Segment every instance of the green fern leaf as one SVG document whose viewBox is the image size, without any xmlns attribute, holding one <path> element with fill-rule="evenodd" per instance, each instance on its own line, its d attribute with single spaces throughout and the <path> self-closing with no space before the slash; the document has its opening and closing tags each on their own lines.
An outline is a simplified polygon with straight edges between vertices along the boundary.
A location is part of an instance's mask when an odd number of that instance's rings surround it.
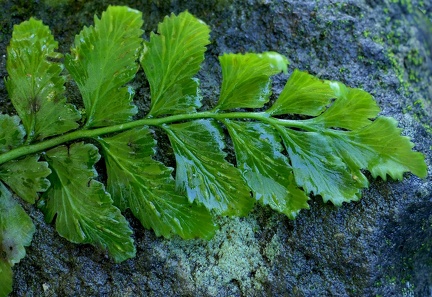
<svg viewBox="0 0 432 297">
<path fill-rule="evenodd" d="M 135 252 L 133 241 L 130 236 L 132 232 L 127 222 L 118 209 L 112 205 L 112 200 L 110 196 L 105 190 L 103 184 L 94 180 L 97 174 L 93 166 L 100 158 L 97 148 L 91 144 L 77 143 L 68 147 L 60 146 L 51 150 L 46 153 L 46 158 L 53 172 L 49 177 L 52 186 L 44 193 L 39 204 L 45 214 L 46 220 L 50 223 L 56 215 L 56 229 L 60 235 L 75 243 L 90 243 L 99 247 L 106 248 L 115 261 L 119 262 L 134 256 Z"/>
<path fill-rule="evenodd" d="M 328 83 L 313 76 L 298 70 L 294 70 L 283 90 L 274 104 L 269 108 L 267 112 L 272 115 L 291 114 L 299 114 L 313 116 L 317 116 L 326 109 L 330 102 L 335 97 L 335 92 Z"/>
<path fill-rule="evenodd" d="M 12 269 L 9 264 L 5 261 L 4 260 L 0 260 L 0 296 L 8 296 L 12 291 L 12 286 L 13 276 Z"/>
<path fill-rule="evenodd" d="M 306 120 L 289 121 L 279 120 L 280 125 L 275 125 L 282 138 L 289 156 L 297 184 L 305 189 L 306 193 L 312 192 L 316 195 L 321 195 L 325 201 L 331 201 L 337 205 L 354 200 L 358 200 L 361 195 L 361 189 L 368 186 L 368 180 L 360 170 L 365 169 L 370 171 L 374 177 L 380 176 L 385 180 L 388 173 L 393 179 L 401 179 L 404 172 L 410 171 L 421 177 L 426 177 L 427 169 L 422 153 L 410 151 L 413 145 L 408 138 L 401 136 L 396 121 L 390 118 L 382 117 L 375 118 L 380 110 L 369 94 L 362 90 L 349 88 L 339 82 L 321 81 L 304 72 L 295 71 L 275 104 L 267 111 L 271 114 L 298 113 L 310 116 L 317 116 Z M 316 89 L 315 97 L 305 95 L 305 91 L 312 87 Z M 296 98 L 303 98 L 304 102 L 302 106 L 295 104 Z M 285 127 L 292 125 L 294 129 Z M 284 106 L 288 103 L 292 106 Z"/>
<path fill-rule="evenodd" d="M 297 185 L 303 187 L 307 194 L 311 192 L 322 197 L 325 202 L 330 200 L 336 205 L 340 205 L 345 202 L 359 199 L 360 191 L 364 184 L 351 175 L 347 165 L 335 154 L 327 138 L 316 132 L 306 132 L 287 129 L 281 130 L 281 135 L 289 156 Z"/>
<path fill-rule="evenodd" d="M 140 220 L 144 227 L 153 229 L 158 236 L 170 237 L 171 233 L 177 234 L 184 238 L 211 238 L 215 231 L 215 227 L 211 215 L 204 207 L 189 203 L 186 197 L 175 192 L 175 182 L 171 175 L 172 169 L 167 168 L 163 164 L 152 159 L 155 152 L 154 148 L 156 144 L 147 128 L 130 130 L 111 137 L 98 139 L 102 147 L 102 151 L 105 158 L 108 175 L 108 184 L 107 188 L 114 198 L 114 203 L 122 210 L 130 208 L 133 214 Z"/>
<path fill-rule="evenodd" d="M 85 28 L 76 36 L 74 45 L 65 61 L 67 70 L 76 82 L 83 98 L 85 119 L 83 126 L 77 129 L 79 116 L 74 106 L 67 104 L 63 94 L 62 65 L 56 61 L 62 56 L 55 52 L 57 45 L 47 27 L 33 19 L 16 26 L 8 52 L 6 86 L 19 116 L 0 115 L 0 237 L 3 251 L 0 255 L 0 297 L 11 291 L 12 274 L 11 266 L 22 258 L 34 232 L 33 224 L 12 196 L 11 190 L 27 202 L 35 203 L 39 192 L 44 192 L 38 204 L 49 222 L 54 221 L 58 233 L 72 242 L 92 244 L 104 248 L 118 262 L 134 256 L 135 250 L 128 223 L 120 212 L 129 208 L 145 228 L 152 228 L 156 235 L 168 237 L 176 234 L 184 238 L 209 238 L 217 231 L 212 217 L 220 215 L 247 215 L 257 201 L 294 219 L 302 209 L 307 209 L 310 193 L 337 205 L 359 199 L 363 188 L 369 185 L 363 170 L 369 170 L 374 177 L 401 179 L 406 171 L 426 178 L 427 168 L 423 155 L 412 150 L 413 145 L 407 137 L 402 136 L 396 120 L 378 115 L 380 110 L 371 95 L 362 90 L 350 88 L 338 82 L 323 80 L 295 69 L 278 98 L 264 111 L 251 110 L 268 105 L 271 92 L 271 76 L 287 71 L 288 59 L 274 52 L 221 55 L 220 59 L 223 80 L 219 99 L 212 110 L 199 111 L 201 98 L 196 75 L 204 58 L 205 47 L 209 42 L 209 27 L 187 12 L 167 17 L 142 48 L 141 13 L 126 7 L 111 6 L 91 27 Z M 137 111 L 132 102 L 133 90 L 127 86 L 141 65 L 149 82 L 151 93 L 150 111 L 144 118 L 132 120 Z M 160 131 L 166 132 L 174 153 L 176 164 L 174 180 L 173 169 L 156 160 L 157 146 L 152 134 Z M 101 157 L 95 145 L 99 146 L 107 170 L 107 188 L 96 179 L 95 165 Z M 233 155 L 227 157 L 226 143 L 233 143 Z M 85 144 L 82 140 L 88 140 L 94 144 Z"/>
<path fill-rule="evenodd" d="M 0 153 L 4 153 L 10 150 L 19 146 L 24 142 L 25 132 L 24 128 L 20 124 L 20 118 L 17 116 L 12 116 L 0 114 Z"/>
<path fill-rule="evenodd" d="M 101 127 L 129 121 L 138 110 L 132 103 L 134 92 L 132 88 L 123 86 L 132 80 L 138 69 L 137 59 L 141 48 L 142 24 L 143 24 L 141 12 L 126 7 L 110 6 L 102 15 L 101 19 L 95 18 L 95 25 L 83 29 L 80 34 L 76 36 L 74 45 L 70 55 L 66 55 L 65 66 L 77 84 L 82 95 L 86 112 L 86 127 Z"/>
<path fill-rule="evenodd" d="M 21 198 L 30 203 L 34 203 L 38 198 L 38 192 L 43 192 L 47 190 L 50 185 L 49 181 L 46 177 L 52 172 L 48 167 L 48 163 L 44 162 L 39 162 L 39 155 L 32 155 L 34 156 L 29 156 L 24 159 L 10 161 L 0 166 L 0 179 L 5 183 Z"/>
<path fill-rule="evenodd" d="M 332 82 L 327 82 L 334 93 L 333 99 L 335 99 L 329 107 L 320 115 L 308 121 L 311 125 L 324 128 L 335 128 L 349 130 L 359 129 L 371 124 L 373 119 L 376 118 L 380 110 L 376 102 L 370 94 L 360 89 L 346 87 L 342 83 L 330 81 Z M 311 76 L 306 73 L 299 73 L 298 75 L 304 76 Z"/>
<path fill-rule="evenodd" d="M 0 165 L 0 179 L 5 183 L 20 197 L 30 203 L 34 203 L 38 196 L 38 192 L 43 192 L 50 186 L 49 182 L 46 178 L 51 172 L 48 168 L 48 164 L 45 162 L 39 162 L 39 156 L 35 155 L 18 160 L 13 160 Z M 16 116 L 0 115 L 0 152 L 6 152 L 23 144 L 25 133 L 24 128 L 19 123 L 20 119 Z"/>
<path fill-rule="evenodd" d="M 270 77 L 282 71 L 286 72 L 288 63 L 287 59 L 283 56 L 274 52 L 267 52 L 262 54 L 255 54 L 251 53 L 245 54 L 227 54 L 223 55 L 219 58 L 221 65 L 223 78 L 220 97 L 217 105 L 214 109 L 225 110 L 239 108 L 261 108 L 268 101 L 271 94 L 271 82 Z"/>
<path fill-rule="evenodd" d="M 78 127 L 76 121 L 80 119 L 80 115 L 74 106 L 66 103 L 64 96 L 64 77 L 60 75 L 63 69 L 61 64 L 53 61 L 62 57 L 55 50 L 58 46 L 47 26 L 43 25 L 41 21 L 31 19 L 16 26 L 7 52 L 7 68 L 9 76 L 6 80 L 6 86 L 11 100 L 21 119 L 27 134 L 27 143 L 35 139 L 41 139 L 69 131 Z"/>
<path fill-rule="evenodd" d="M 396 120 L 386 117 L 378 117 L 375 121 L 363 129 L 346 132 L 340 131 L 331 131 L 325 132 L 327 137 L 331 137 L 331 145 L 333 149 L 349 166 L 356 178 L 364 178 L 359 169 L 368 169 L 374 178 L 380 176 L 383 180 L 387 180 L 387 175 L 396 180 L 402 180 L 404 172 L 410 172 L 422 178 L 427 177 L 427 168 L 424 162 L 424 155 L 420 153 L 411 150 L 414 145 L 407 137 L 401 136 L 401 129 L 397 128 L 397 124 Z"/>
<path fill-rule="evenodd" d="M 150 84 L 151 92 L 151 109 L 148 116 L 151 116 L 196 112 L 194 111 L 201 106 L 198 88 L 198 80 L 192 77 L 198 72 L 201 63 L 204 59 L 205 46 L 209 43 L 209 29 L 207 25 L 187 12 L 183 12 L 177 16 L 173 14 L 169 17 L 165 18 L 164 22 L 159 25 L 157 34 L 152 33 L 150 37 L 150 41 L 145 43 L 144 49 L 140 61 Z"/>
<path fill-rule="evenodd" d="M 281 153 L 283 149 L 278 134 L 268 125 L 259 123 L 232 121 L 224 121 L 227 127 L 232 140 L 233 140 L 238 167 L 242 170 L 243 175 L 249 186 L 252 190 L 255 198 L 263 204 L 268 205 L 272 208 L 282 213 L 286 214 L 289 218 L 294 219 L 301 209 L 308 209 L 308 198 L 304 191 L 295 185 L 293 171 L 286 156 Z"/>
<path fill-rule="evenodd" d="M 176 179 L 177 187 L 181 192 L 186 194 L 190 201 L 197 201 L 205 206 L 209 209 L 214 210 L 218 213 L 228 215 L 245 215 L 249 212 L 253 205 L 253 201 L 250 196 L 250 191 L 237 168 L 225 160 L 224 143 L 220 129 L 214 121 L 203 120 L 165 126 L 163 127 L 167 132 L 174 151 L 177 163 L 176 172 Z"/>
<path fill-rule="evenodd" d="M 12 196 L 8 189 L 0 182 L 0 257 L 0 296 L 7 296 L 12 290 L 12 266 L 20 261 L 26 255 L 25 246 L 30 245 L 33 235 L 35 231 L 35 227 L 30 218 Z"/>
</svg>

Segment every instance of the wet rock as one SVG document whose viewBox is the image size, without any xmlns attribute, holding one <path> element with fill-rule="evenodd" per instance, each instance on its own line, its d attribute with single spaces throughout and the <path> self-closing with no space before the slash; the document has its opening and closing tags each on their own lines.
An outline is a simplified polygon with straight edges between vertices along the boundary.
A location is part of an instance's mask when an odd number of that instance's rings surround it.
<svg viewBox="0 0 432 297">
<path fill-rule="evenodd" d="M 72 244 L 61 238 L 51 225 L 45 223 L 41 212 L 31 206 L 26 207 L 38 230 L 24 260 L 14 267 L 14 290 L 11 296 L 413 296 L 432 296 L 432 173 L 430 167 L 428 179 L 421 180 L 407 173 L 402 182 L 372 180 L 361 201 L 345 204 L 340 208 L 322 202 L 319 196 L 311 200 L 311 210 L 301 212 L 296 220 L 292 221 L 263 207 L 258 207 L 246 218 L 220 219 L 221 228 L 211 242 L 156 238 L 152 231 L 143 229 L 137 220 L 126 214 L 133 229 L 137 250 L 137 257 L 116 265 L 102 252 L 90 246 Z M 143 11 L 146 32 L 153 31 L 166 14 L 187 9 L 210 25 L 213 31 L 205 62 L 199 75 L 205 99 L 204 106 L 213 106 L 218 95 L 221 77 L 217 56 L 224 52 L 277 51 L 287 56 L 291 62 L 290 69 L 299 68 L 326 79 L 339 80 L 353 87 L 360 87 L 374 95 L 385 115 L 395 117 L 415 145 L 415 149 L 425 153 L 429 167 L 432 161 L 431 99 L 430 95 L 431 69 L 427 63 L 415 63 L 409 53 L 417 52 L 419 60 L 430 61 L 412 18 L 413 7 L 419 6 L 430 15 L 431 4 L 420 4 L 427 1 L 399 1 L 405 4 L 394 1 L 266 1 L 260 0 L 162 1 L 122 1 L 132 7 Z M 13 25 L 35 16 L 50 26 L 60 44 L 60 51 L 66 52 L 82 26 L 91 24 L 94 13 L 100 14 L 106 7 L 105 1 L 62 1 L 57 6 L 52 0 L 47 3 L 43 1 L 5 1 L 0 12 L 1 27 L 0 40 L 0 75 L 5 76 L 5 56 Z M 0 107 L 2 112 L 12 112 L 2 78 L 0 84 Z M 275 77 L 273 100 L 282 89 L 286 76 Z M 139 73 L 136 85 L 142 85 L 136 94 L 147 94 L 148 87 Z M 79 95 L 70 91 L 69 97 L 79 99 Z"/>
</svg>

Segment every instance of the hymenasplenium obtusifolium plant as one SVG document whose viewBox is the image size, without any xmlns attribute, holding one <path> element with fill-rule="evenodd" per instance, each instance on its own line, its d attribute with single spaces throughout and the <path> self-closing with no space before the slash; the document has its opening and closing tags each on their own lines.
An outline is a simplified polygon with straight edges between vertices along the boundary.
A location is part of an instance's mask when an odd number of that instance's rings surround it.
<svg viewBox="0 0 432 297">
<path fill-rule="evenodd" d="M 0 114 L 0 239 L 2 246 L 0 261 L 0 296 L 6 296 L 12 287 L 12 266 L 22 258 L 35 230 L 33 223 L 15 198 L 19 197 L 27 203 L 36 203 L 61 236 L 75 243 L 88 243 L 104 248 L 115 261 L 119 262 L 135 256 L 132 232 L 121 212 L 128 208 L 139 219 L 144 227 L 153 229 L 156 235 L 167 237 L 176 234 L 184 238 L 211 238 L 217 227 L 213 220 L 213 215 L 245 216 L 257 201 L 293 219 L 303 209 L 308 209 L 308 194 L 318 195 L 336 205 L 359 199 L 368 182 L 362 170 L 369 170 L 373 177 L 400 179 L 409 171 L 420 177 L 426 177 L 426 167 L 423 154 L 411 150 L 413 145 L 407 137 L 402 137 L 394 119 L 378 115 L 380 110 L 372 96 L 362 90 L 350 88 L 339 82 L 321 80 L 297 69 L 292 73 L 278 98 L 270 105 L 271 76 L 287 70 L 287 59 L 276 52 L 236 54 L 223 54 L 220 59 L 223 80 L 219 97 L 212 110 L 201 110 L 199 80 L 194 78 L 204 58 L 205 47 L 209 42 L 209 27 L 187 12 L 166 17 L 147 42 L 142 40 L 142 14 L 127 7 L 109 7 L 93 25 L 85 28 L 76 37 L 70 53 L 63 56 L 56 52 L 57 44 L 47 27 L 37 20 L 31 19 L 16 26 L 7 52 L 7 72 L 6 87 L 17 115 Z M 139 67 L 143 68 L 151 90 L 150 110 L 144 118 L 136 119 L 137 108 L 134 104 L 134 90 L 127 85 L 134 77 Z M 156 147 L 152 127 L 159 127 L 169 138 L 176 160 L 175 179 L 172 169 L 155 159 Z M 84 108 L 80 111 L 66 100 L 64 93 L 66 73 L 75 81 L 81 94 Z M 105 163 L 107 174 L 106 185 L 97 180 L 95 165 L 101 158 Z M 231 138 L 236 159 L 236 166 L 226 160 L 225 137 Z"/>
</svg>

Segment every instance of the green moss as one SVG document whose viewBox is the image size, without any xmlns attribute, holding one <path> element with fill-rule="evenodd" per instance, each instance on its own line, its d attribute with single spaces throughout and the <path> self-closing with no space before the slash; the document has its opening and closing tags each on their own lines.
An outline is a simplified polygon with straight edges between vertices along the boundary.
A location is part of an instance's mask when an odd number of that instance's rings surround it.
<svg viewBox="0 0 432 297">
<path fill-rule="evenodd" d="M 44 0 L 45 5 L 52 7 L 56 7 L 62 5 L 63 5 L 67 4 L 72 1 L 69 0 Z"/>
<path fill-rule="evenodd" d="M 416 106 L 420 106 L 420 108 L 424 108 L 424 101 L 421 99 L 419 99 L 415 101 L 414 104 Z"/>
<path fill-rule="evenodd" d="M 371 32 L 369 30 L 365 30 L 364 32 L 363 30 L 363 35 L 366 39 L 367 38 L 370 36 Z"/>
<path fill-rule="evenodd" d="M 339 71 L 341 74 L 346 73 L 350 73 L 350 72 L 349 68 L 344 67 L 341 67 L 340 66 Z"/>
<path fill-rule="evenodd" d="M 425 61 L 425 59 L 417 48 L 412 47 L 407 54 L 403 49 L 409 46 L 409 36 L 404 32 L 397 29 L 403 27 L 405 20 L 397 18 L 391 17 L 396 12 L 397 6 L 405 8 L 408 13 L 414 14 L 414 5 L 410 0 L 388 0 L 388 6 L 383 8 L 383 12 L 386 18 L 386 28 L 376 34 L 372 34 L 367 31 L 363 32 L 364 37 L 371 37 L 372 40 L 378 44 L 385 46 L 387 49 L 386 56 L 390 64 L 390 68 L 388 70 L 386 65 L 379 67 L 385 71 L 392 70 L 400 83 L 398 91 L 405 96 L 420 91 L 418 84 L 422 81 L 424 75 L 418 70 Z M 424 6 L 423 0 L 415 4 L 415 6 L 420 8 Z M 402 44 L 403 46 L 401 51 Z"/>
<path fill-rule="evenodd" d="M 400 84 L 399 91 L 403 91 L 407 89 L 409 87 L 409 83 L 405 81 L 404 77 L 405 75 L 405 70 L 402 63 L 397 59 L 399 59 L 397 55 L 390 49 L 389 49 L 387 53 L 387 57 L 389 60 L 392 66 L 392 68 Z"/>
</svg>

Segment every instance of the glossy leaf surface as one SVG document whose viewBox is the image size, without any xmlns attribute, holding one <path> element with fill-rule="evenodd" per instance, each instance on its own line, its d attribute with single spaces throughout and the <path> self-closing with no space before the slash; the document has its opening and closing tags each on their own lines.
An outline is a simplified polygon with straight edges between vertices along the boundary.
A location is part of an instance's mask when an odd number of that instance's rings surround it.
<svg viewBox="0 0 432 297">
<path fill-rule="evenodd" d="M 86 27 L 76 36 L 74 46 L 71 50 L 71 54 L 66 56 L 65 66 L 79 87 L 86 111 L 86 127 L 93 127 L 107 126 L 128 121 L 138 111 L 132 103 L 134 92 L 132 88 L 124 85 L 132 80 L 138 69 L 137 59 L 141 48 L 141 36 L 143 32 L 141 28 L 143 23 L 141 12 L 126 7 L 110 6 L 102 15 L 101 19 L 94 17 L 95 26 Z"/>
<path fill-rule="evenodd" d="M 225 122 L 234 145 L 237 161 L 237 165 L 242 171 L 243 175 L 254 194 L 255 199 L 266 205 L 282 213 L 286 214 L 289 218 L 294 219 L 301 209 L 309 209 L 307 201 L 309 199 L 302 189 L 298 188 L 294 180 L 294 176 L 288 158 L 281 153 L 283 149 L 278 134 L 268 125 L 260 123 L 228 121 Z"/>
<path fill-rule="evenodd" d="M 324 201 L 330 201 L 337 205 L 354 200 L 358 200 L 360 194 L 360 190 L 363 185 L 349 173 L 348 167 L 334 152 L 327 138 L 315 132 L 302 132 L 286 129 L 281 135 L 289 156 L 297 185 L 303 187 L 307 193 L 311 192 L 315 195 L 321 195 Z"/>
<path fill-rule="evenodd" d="M 333 90 L 328 82 L 319 79 L 305 72 L 300 71 L 296 69 L 291 75 L 282 92 L 276 101 L 268 110 L 269 113 L 273 115 L 290 114 L 299 114 L 312 116 L 316 116 L 325 110 L 327 106 L 335 96 L 335 91 Z"/>
<path fill-rule="evenodd" d="M 224 143 L 220 129 L 214 121 L 206 120 L 195 121 L 167 126 L 165 128 L 167 132 L 175 154 L 177 164 L 176 171 L 176 179 L 177 187 L 182 193 L 186 193 L 190 201 L 196 201 L 203 204 L 209 209 L 214 210 L 218 213 L 228 215 L 246 215 L 250 210 L 253 205 L 253 201 L 249 193 L 250 191 L 237 168 L 225 160 Z"/>
<path fill-rule="evenodd" d="M 401 179 L 404 172 L 410 171 L 421 177 L 425 177 L 428 173 L 423 154 L 410 150 L 414 146 L 407 137 L 401 136 L 395 120 L 385 117 L 377 117 L 379 109 L 372 97 L 363 90 L 350 88 L 338 82 L 326 81 L 320 81 L 304 73 L 294 72 L 281 95 L 269 111 L 283 109 L 273 108 L 279 104 L 292 103 L 297 96 L 295 92 L 288 96 L 284 94 L 285 90 L 292 90 L 299 87 L 299 97 L 304 93 L 306 83 L 312 86 L 319 87 L 321 91 L 315 96 L 323 103 L 317 104 L 308 97 L 304 98 L 303 106 L 295 111 L 286 107 L 283 112 L 302 113 L 309 116 L 314 115 L 318 116 L 306 120 L 300 121 L 302 129 L 292 129 L 283 127 L 285 123 L 281 120 L 279 130 L 289 157 L 297 184 L 305 189 L 306 193 L 311 192 L 316 195 L 321 195 L 325 201 L 331 201 L 336 205 L 359 199 L 361 195 L 361 189 L 368 186 L 368 181 L 361 170 L 369 170 L 374 177 L 381 176 L 385 181 L 388 175 L 395 179 Z M 332 101 L 325 101 L 331 97 L 327 87 L 333 92 Z M 313 111 L 313 107 L 319 107 L 319 115 L 317 110 Z"/>
<path fill-rule="evenodd" d="M 34 203 L 38 198 L 38 192 L 43 192 L 47 190 L 50 185 L 49 181 L 47 177 L 51 172 L 47 162 L 40 162 L 38 154 L 37 155 L 29 156 L 24 159 L 16 160 L 11 161 L 0 166 L 0 179 L 10 187 L 21 198 L 30 203 Z"/>
<path fill-rule="evenodd" d="M 222 68 L 222 74 L 223 78 L 220 97 L 216 109 L 223 110 L 238 108 L 261 108 L 268 101 L 271 94 L 271 82 L 270 77 L 282 71 L 286 72 L 288 63 L 287 59 L 283 56 L 274 52 L 267 52 L 260 54 L 248 53 L 243 55 L 241 54 L 226 54 L 218 57 Z"/>
<path fill-rule="evenodd" d="M 354 130 L 359 129 L 371 124 L 373 119 L 376 118 L 380 110 L 376 102 L 370 94 L 360 89 L 350 88 L 341 83 L 332 81 L 327 83 L 334 92 L 334 100 L 330 106 L 321 114 L 319 116 L 309 120 L 308 122 L 313 125 L 317 125 L 323 128 L 332 128 L 350 130 Z"/>
<path fill-rule="evenodd" d="M 150 41 L 145 43 L 142 56 L 140 61 L 150 85 L 151 91 L 151 109 L 149 115 L 154 116 L 172 114 L 195 112 L 201 105 L 197 79 L 192 77 L 197 73 L 204 58 L 205 47 L 209 42 L 209 35 L 210 31 L 207 25 L 187 12 L 183 12 L 177 16 L 173 14 L 170 16 L 165 17 L 164 21 L 159 25 L 157 34 L 151 32 Z"/>
<path fill-rule="evenodd" d="M 20 125 L 20 118 L 17 116 L 12 116 L 0 114 L 0 153 L 3 153 L 21 145 L 23 142 L 25 134 L 25 131 L 22 125 Z"/>
<path fill-rule="evenodd" d="M 6 81 L 6 86 L 11 100 L 25 128 L 29 142 L 35 139 L 42 139 L 54 135 L 60 134 L 78 127 L 76 121 L 80 119 L 80 115 L 74 106 L 66 103 L 64 96 L 64 87 L 65 79 L 61 74 L 63 67 L 57 60 L 63 56 L 55 51 L 58 46 L 47 26 L 43 25 L 41 21 L 32 18 L 14 27 L 13 35 L 8 49 L 7 68 L 9 76 Z"/>
<path fill-rule="evenodd" d="M 97 148 L 91 144 L 75 143 L 69 147 L 60 146 L 51 150 L 46 153 L 47 160 L 53 172 L 49 177 L 52 186 L 43 196 L 40 206 L 45 214 L 46 220 L 50 222 L 56 217 L 55 223 L 56 229 L 60 235 L 75 243 L 89 243 L 108 250 L 109 254 L 118 262 L 132 257 L 136 254 L 131 236 L 132 232 L 126 220 L 121 214 L 119 209 L 113 205 L 110 195 L 106 192 L 103 184 L 93 179 L 97 176 L 94 165 L 100 158 Z"/>
<path fill-rule="evenodd" d="M 175 182 L 171 175 L 172 169 L 166 167 L 161 163 L 152 159 L 155 153 L 155 143 L 147 127 L 124 132 L 112 137 L 100 138 L 98 140 L 102 146 L 108 174 L 108 190 L 114 199 L 114 203 L 122 209 L 130 208 L 133 214 L 140 220 L 144 227 L 153 229 L 158 236 L 170 237 L 172 233 L 177 234 L 184 238 L 211 238 L 215 231 L 215 225 L 210 214 L 204 207 L 189 203 L 185 195 L 180 195 L 175 189 Z"/>
<path fill-rule="evenodd" d="M 420 153 L 411 150 L 414 145 L 409 138 L 400 135 L 401 129 L 397 127 L 397 123 L 394 119 L 386 117 L 378 117 L 372 124 L 358 131 L 345 132 L 339 131 L 331 133 L 331 146 L 350 167 L 352 171 L 357 173 L 357 177 L 362 176 L 359 168 L 369 170 L 374 178 L 379 176 L 386 181 L 388 175 L 393 179 L 398 180 L 402 180 L 404 172 L 410 172 L 422 178 L 427 177 L 427 168 L 424 162 L 424 155 Z"/>
</svg>

